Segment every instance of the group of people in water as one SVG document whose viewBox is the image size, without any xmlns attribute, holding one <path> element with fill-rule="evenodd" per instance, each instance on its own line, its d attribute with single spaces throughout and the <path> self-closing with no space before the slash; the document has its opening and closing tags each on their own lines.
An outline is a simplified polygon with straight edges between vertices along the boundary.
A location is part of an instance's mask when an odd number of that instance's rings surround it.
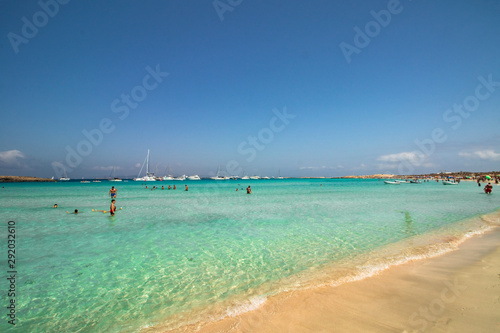
<svg viewBox="0 0 500 333">
<path fill-rule="evenodd" d="M 159 189 L 155 186 L 154 186 L 150 189 L 152 190 Z M 188 191 L 188 185 L 185 185 L 185 191 Z M 169 185 L 168 188 L 168 190 L 171 190 L 172 189 L 171 185 Z M 161 186 L 161 190 L 163 190 L 166 188 L 163 186 Z M 173 190 L 176 190 L 176 185 L 174 185 L 173 188 Z M 148 189 L 148 187 L 146 184 L 145 188 Z"/>
<path fill-rule="evenodd" d="M 117 190 L 113 185 L 109 192 L 109 196 L 111 197 L 111 202 L 109 211 L 103 210 L 92 209 L 92 212 L 101 212 L 105 213 L 109 212 L 111 216 L 114 216 L 117 209 L 116 206 L 115 202 L 116 202 L 115 198 L 117 197 Z M 68 211 L 65 212 L 69 214 L 79 214 L 79 210 L 75 209 L 72 213 Z M 53 208 L 58 208 L 58 204 L 54 204 Z M 122 209 L 121 207 L 120 210 Z"/>
<path fill-rule="evenodd" d="M 109 195 L 111 199 L 111 202 L 109 211 L 103 210 L 96 210 L 92 209 L 93 212 L 101 212 L 105 213 L 109 212 L 111 216 L 114 216 L 117 209 L 115 204 L 116 200 L 115 199 L 117 196 L 117 190 L 113 185 L 109 192 Z M 484 188 L 484 192 L 487 194 L 491 194 L 492 192 L 493 186 L 489 182 Z M 251 194 L 252 193 L 251 186 L 249 186 L 245 189 L 247 194 Z M 80 212 L 76 208 L 73 213 L 66 212 L 69 214 L 77 214 Z M 480 180 L 477 181 L 479 188 L 481 185 Z M 185 185 L 185 191 L 188 191 L 188 185 Z M 154 186 L 150 189 L 152 190 L 157 189 L 157 188 L 158 187 Z M 54 204 L 53 208 L 57 208 L 59 206 L 56 204 Z M 173 188 L 169 184 L 168 188 L 169 190 Z M 174 191 L 176 189 L 176 185 L 174 185 L 173 187 Z M 162 186 L 161 189 L 164 190 L 164 186 Z M 236 187 L 236 191 L 240 190 Z M 147 190 L 148 186 L 146 186 Z"/>
<path fill-rule="evenodd" d="M 92 212 L 101 212 L 105 213 L 109 212 L 111 216 L 114 216 L 116 211 L 117 210 L 116 205 L 117 190 L 113 185 L 112 187 L 109 191 L 109 196 L 111 199 L 110 209 L 108 211 L 104 210 L 100 210 L 92 209 Z M 78 208 L 73 211 L 75 212 L 70 213 L 69 211 L 65 211 L 69 214 L 79 214 Z M 251 188 L 249 185 L 246 190 L 247 190 L 247 194 L 251 194 Z M 185 191 L 188 191 L 188 185 L 185 185 Z M 53 208 L 57 208 L 59 204 L 54 204 Z M 155 185 L 151 190 L 158 189 Z M 168 189 L 168 190 L 172 189 L 172 188 L 169 184 Z M 173 187 L 174 191 L 176 189 L 176 185 L 174 185 Z M 161 189 L 164 190 L 164 186 L 162 186 Z M 149 186 L 144 187 L 147 189 L 148 187 Z M 238 188 L 235 190 L 238 191 Z M 120 210 L 122 209 L 121 207 Z"/>
</svg>

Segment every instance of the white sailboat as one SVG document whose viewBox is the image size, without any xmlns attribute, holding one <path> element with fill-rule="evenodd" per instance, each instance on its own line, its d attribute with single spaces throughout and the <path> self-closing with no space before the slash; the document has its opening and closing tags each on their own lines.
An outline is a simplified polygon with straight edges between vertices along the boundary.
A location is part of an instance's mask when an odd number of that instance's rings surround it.
<svg viewBox="0 0 500 333">
<path fill-rule="evenodd" d="M 174 177 L 173 176 L 169 174 L 167 176 L 167 172 L 171 171 L 168 165 L 167 166 L 165 170 L 165 176 L 160 179 L 165 180 L 174 180 Z"/>
<path fill-rule="evenodd" d="M 109 179 L 109 181 L 120 182 L 123 180 L 121 179 L 116 177 L 115 174 L 115 167 L 113 167 L 113 179 Z"/>
<path fill-rule="evenodd" d="M 134 179 L 134 181 L 156 181 L 154 174 L 149 172 L 149 149 L 148 150 L 148 151 L 146 159 L 142 166 L 137 178 Z M 143 177 L 139 177 L 139 176 L 141 173 L 145 163 L 146 165 L 146 175 Z"/>
<path fill-rule="evenodd" d="M 211 177 L 212 180 L 227 180 L 228 178 L 229 177 L 225 177 L 221 176 L 220 168 L 220 164 L 218 168 L 217 175 L 215 177 Z"/>
<path fill-rule="evenodd" d="M 59 180 L 60 181 L 68 181 L 71 179 L 69 178 L 68 178 L 66 173 L 66 169 L 64 167 L 64 177 L 60 177 Z"/>
</svg>

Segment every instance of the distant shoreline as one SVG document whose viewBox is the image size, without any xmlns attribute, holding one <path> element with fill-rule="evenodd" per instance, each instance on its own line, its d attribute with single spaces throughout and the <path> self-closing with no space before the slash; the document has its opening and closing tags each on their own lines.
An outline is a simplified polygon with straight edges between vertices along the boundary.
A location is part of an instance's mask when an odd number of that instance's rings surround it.
<svg viewBox="0 0 500 333">
<path fill-rule="evenodd" d="M 388 179 L 397 178 L 395 179 L 404 178 L 406 179 L 411 178 L 430 178 L 439 179 L 451 177 L 453 178 L 472 179 L 479 177 L 483 177 L 489 174 L 493 179 L 499 175 L 500 175 L 500 171 L 480 172 L 462 172 L 451 172 L 435 173 L 412 175 L 381 174 L 363 175 L 353 175 L 332 177 L 324 176 L 296 177 L 283 177 L 286 179 L 355 179 Z M 19 182 L 57 182 L 57 179 L 42 178 L 23 176 L 0 176 L 0 183 Z M 202 177 L 203 180 L 210 179 Z"/>
<path fill-rule="evenodd" d="M 0 183 L 22 182 L 55 182 L 57 181 L 53 179 L 43 178 L 33 177 L 17 176 L 0 176 Z"/>
<path fill-rule="evenodd" d="M 374 179 L 397 178 L 441 178 L 454 177 L 452 178 L 482 177 L 488 175 L 494 178 L 495 176 L 500 175 L 500 171 L 492 171 L 488 172 L 453 172 L 435 173 L 412 175 L 405 175 L 385 174 L 363 175 L 355 175 L 339 177 L 334 177 L 341 179 Z"/>
</svg>

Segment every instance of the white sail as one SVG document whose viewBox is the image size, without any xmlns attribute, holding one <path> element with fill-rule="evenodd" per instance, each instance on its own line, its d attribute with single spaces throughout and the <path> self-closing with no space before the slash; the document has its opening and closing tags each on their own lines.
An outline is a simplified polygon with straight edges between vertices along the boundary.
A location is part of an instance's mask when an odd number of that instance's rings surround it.
<svg viewBox="0 0 500 333">
<path fill-rule="evenodd" d="M 68 181 L 71 179 L 69 178 L 68 178 L 66 173 L 66 169 L 64 167 L 64 177 L 60 177 L 59 180 L 60 181 Z"/>
<path fill-rule="evenodd" d="M 133 180 L 137 181 L 156 181 L 154 174 L 149 172 L 149 156 L 150 152 L 148 148 L 148 151 L 146 159 L 142 166 L 140 171 L 139 172 L 138 177 Z M 143 177 L 139 177 L 144 167 L 144 164 L 146 164 L 146 175 Z"/>
<path fill-rule="evenodd" d="M 216 180 L 226 180 L 230 178 L 221 176 L 220 168 L 220 164 L 218 168 L 217 175 L 215 177 L 211 177 L 211 179 Z"/>
<path fill-rule="evenodd" d="M 113 178 L 111 179 L 109 179 L 109 181 L 120 182 L 123 180 L 121 179 L 116 177 L 115 172 L 115 167 L 113 167 Z"/>
</svg>

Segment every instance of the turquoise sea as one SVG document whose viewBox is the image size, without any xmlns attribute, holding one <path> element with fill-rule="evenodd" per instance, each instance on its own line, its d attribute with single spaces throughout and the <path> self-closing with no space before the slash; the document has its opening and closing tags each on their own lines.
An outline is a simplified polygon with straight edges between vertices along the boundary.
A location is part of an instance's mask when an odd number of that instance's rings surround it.
<svg viewBox="0 0 500 333">
<path fill-rule="evenodd" d="M 183 181 L 153 182 L 146 184 L 132 181 L 117 183 L 106 181 L 84 184 L 77 182 L 3 184 L 0 190 L 2 231 L 1 289 L 3 314 L 0 330 L 27 332 L 136 332 L 159 325 L 170 328 L 200 320 L 214 320 L 253 309 L 264 303 L 267 297 L 281 291 L 312 287 L 323 284 L 333 285 L 368 276 L 388 266 L 450 250 L 461 240 L 475 233 L 485 232 L 494 221 L 480 216 L 500 209 L 499 186 L 494 186 L 493 195 L 487 195 L 473 182 L 463 182 L 457 186 L 445 186 L 434 181 L 417 184 L 386 185 L 379 180 L 284 179 L 280 180 Z M 7 323 L 8 290 L 7 271 L 7 221 L 15 221 L 16 231 L 16 327 Z M 110 201 L 108 192 L 112 185 L 118 188 L 117 207 L 122 207 L 114 217 L 91 209 L 108 210 Z M 250 184 L 253 194 L 247 195 L 245 189 Z M 75 209 L 81 212 L 77 215 L 65 213 Z M 175 184 L 176 190 L 160 189 Z M 183 191 L 186 183 L 190 191 Z"/>
</svg>

